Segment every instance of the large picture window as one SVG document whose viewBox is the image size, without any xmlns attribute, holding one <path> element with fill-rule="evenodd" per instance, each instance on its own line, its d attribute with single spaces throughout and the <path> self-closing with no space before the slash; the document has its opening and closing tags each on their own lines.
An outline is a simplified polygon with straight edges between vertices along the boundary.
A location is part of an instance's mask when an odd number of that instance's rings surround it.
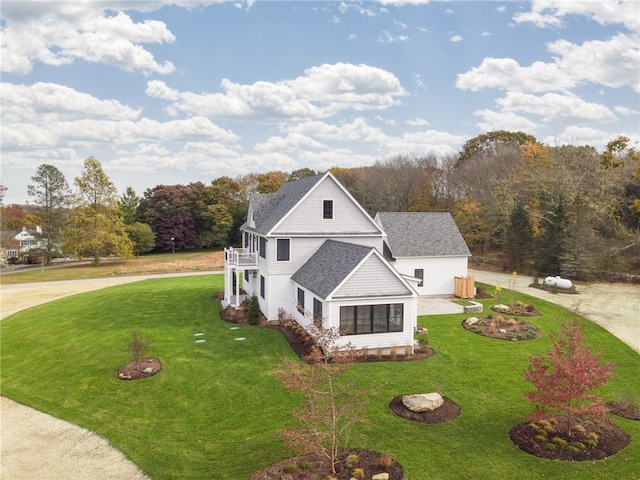
<svg viewBox="0 0 640 480">
<path fill-rule="evenodd" d="M 340 331 L 346 335 L 376 333 L 403 332 L 403 303 L 398 304 L 363 305 L 355 306 L 344 306 L 340 308 Z"/>
<path fill-rule="evenodd" d="M 277 239 L 277 261 L 290 261 L 290 239 Z"/>
</svg>

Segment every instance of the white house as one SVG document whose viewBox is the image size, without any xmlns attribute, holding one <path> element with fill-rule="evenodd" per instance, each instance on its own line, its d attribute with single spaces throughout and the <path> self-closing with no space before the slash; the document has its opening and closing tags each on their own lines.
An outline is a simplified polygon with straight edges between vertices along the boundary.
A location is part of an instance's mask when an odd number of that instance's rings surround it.
<svg viewBox="0 0 640 480">
<path fill-rule="evenodd" d="M 468 273 L 468 259 L 471 254 L 451 215 L 446 212 L 381 212 L 376 215 L 375 220 L 386 233 L 384 255 L 400 273 L 408 277 L 413 277 L 417 279 L 416 291 L 422 296 L 449 296 L 454 294 L 454 277 L 466 277 Z"/>
<path fill-rule="evenodd" d="M 40 226 L 36 226 L 35 229 L 29 229 L 23 225 L 22 230 L 11 232 L 12 239 L 11 242 L 11 248 L 4 250 L 4 259 L 17 258 L 22 254 L 28 253 L 31 249 L 44 248 L 44 244 L 42 241 L 42 230 Z"/>
<path fill-rule="evenodd" d="M 246 221 L 241 228 L 243 240 L 242 248 L 225 248 L 225 283 L 223 304 L 238 307 L 242 300 L 242 291 L 249 295 L 256 294 L 262 313 L 271 321 L 288 315 L 304 326 L 316 321 L 324 328 L 338 327 L 344 335 L 340 340 L 357 348 L 382 349 L 393 347 L 412 347 L 417 320 L 418 281 L 412 268 L 408 275 L 394 266 L 400 259 L 395 250 L 395 241 L 388 243 L 386 230 L 387 214 L 378 215 L 376 223 L 331 173 L 327 173 L 287 183 L 274 194 L 252 194 Z M 453 275 L 465 274 L 467 250 L 455 255 L 443 255 L 451 262 L 460 253 L 465 262 L 465 268 L 435 268 L 439 260 L 435 259 L 427 266 L 422 256 L 411 265 L 419 265 L 435 277 L 440 271 L 452 276 L 446 280 L 433 278 L 431 291 L 435 294 L 446 291 L 440 283 L 452 284 L 447 294 L 453 294 Z M 413 227 L 406 231 L 409 240 L 420 241 L 413 233 Z M 385 255 L 386 249 L 394 253 Z"/>
</svg>

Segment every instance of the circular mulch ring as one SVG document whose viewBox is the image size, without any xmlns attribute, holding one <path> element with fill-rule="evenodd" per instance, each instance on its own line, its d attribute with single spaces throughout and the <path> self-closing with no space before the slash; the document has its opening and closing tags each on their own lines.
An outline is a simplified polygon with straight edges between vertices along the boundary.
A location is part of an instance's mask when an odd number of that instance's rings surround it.
<svg viewBox="0 0 640 480">
<path fill-rule="evenodd" d="M 553 460 L 570 461 L 585 461 L 600 460 L 610 457 L 626 447 L 631 443 L 631 436 L 611 421 L 603 420 L 591 420 L 583 419 L 580 423 L 590 432 L 596 432 L 598 439 L 596 446 L 578 450 L 573 452 L 564 447 L 557 447 L 552 450 L 546 448 L 536 440 L 536 434 L 530 427 L 530 423 L 526 422 L 517 425 L 510 430 L 509 435 L 510 439 L 524 452 L 537 457 Z M 570 437 L 553 434 L 562 437 L 570 444 Z"/>
<path fill-rule="evenodd" d="M 640 408 L 633 405 L 627 403 L 613 402 L 608 402 L 607 405 L 610 409 L 610 413 L 631 420 L 640 421 Z"/>
<path fill-rule="evenodd" d="M 158 358 L 148 358 L 142 359 L 138 362 L 133 361 L 123 366 L 117 371 L 117 375 L 120 380 L 136 380 L 150 377 L 157 374 L 162 370 L 162 366 Z"/>
<path fill-rule="evenodd" d="M 339 451 L 336 467 L 336 472 L 332 473 L 326 459 L 321 459 L 317 454 L 308 454 L 283 460 L 251 475 L 247 480 L 271 480 L 276 479 L 299 480 L 325 480 L 330 477 L 339 480 L 348 480 L 354 477 L 354 470 L 360 467 L 366 474 L 366 478 L 370 478 L 374 475 L 385 472 L 389 473 L 389 480 L 404 480 L 404 472 L 402 466 L 389 456 L 374 451 L 364 450 L 349 450 Z M 349 466 L 346 460 L 349 455 L 356 455 L 358 460 Z"/>
<path fill-rule="evenodd" d="M 460 323 L 464 329 L 476 334 L 487 337 L 501 340 L 516 341 L 536 340 L 540 335 L 540 330 L 535 325 L 520 319 L 513 319 L 518 324 L 509 324 L 507 320 L 502 321 L 500 325 L 491 326 L 495 318 L 483 317 L 478 322 L 471 325 L 467 324 L 467 318 Z"/>
<path fill-rule="evenodd" d="M 432 411 L 420 412 L 415 412 L 407 408 L 402 401 L 402 396 L 395 396 L 388 405 L 393 413 L 405 419 L 426 424 L 438 424 L 447 422 L 455 419 L 460 415 L 461 407 L 449 398 L 443 396 L 444 404 Z"/>
</svg>

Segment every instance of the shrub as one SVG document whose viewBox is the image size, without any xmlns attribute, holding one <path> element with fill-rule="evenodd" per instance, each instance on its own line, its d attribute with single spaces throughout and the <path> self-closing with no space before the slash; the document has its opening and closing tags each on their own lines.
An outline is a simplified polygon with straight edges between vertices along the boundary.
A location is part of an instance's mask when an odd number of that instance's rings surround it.
<svg viewBox="0 0 640 480">
<path fill-rule="evenodd" d="M 547 439 L 546 435 L 542 434 L 539 434 L 535 436 L 536 441 L 543 443 L 547 441 Z"/>
<path fill-rule="evenodd" d="M 577 447 L 573 445 L 569 445 L 566 450 L 572 453 L 577 453 L 579 451 Z"/>
<path fill-rule="evenodd" d="M 380 459 L 379 463 L 382 468 L 387 469 L 392 465 L 393 461 L 392 457 L 391 456 L 387 454 L 383 454 L 380 458 Z"/>
<path fill-rule="evenodd" d="M 588 439 L 597 443 L 599 438 L 596 432 L 590 432 L 587 437 Z"/>
<path fill-rule="evenodd" d="M 250 299 L 247 315 L 250 325 L 257 325 L 259 322 L 259 316 L 260 312 L 259 305 L 259 301 L 257 296 L 254 292 Z"/>
<path fill-rule="evenodd" d="M 553 443 L 559 447 L 564 447 L 567 445 L 567 441 L 560 437 L 553 437 L 551 441 Z"/>
<path fill-rule="evenodd" d="M 311 469 L 313 466 L 313 464 L 311 462 L 307 461 L 303 461 L 299 463 L 300 468 L 307 470 Z"/>
<path fill-rule="evenodd" d="M 361 480 L 365 478 L 365 474 L 364 469 L 360 468 L 357 468 L 353 470 L 352 475 L 357 479 Z"/>
<path fill-rule="evenodd" d="M 549 442 L 544 445 L 544 447 L 546 450 L 553 451 L 556 449 L 556 445 L 552 443 Z"/>
<path fill-rule="evenodd" d="M 429 346 L 428 342 L 428 338 L 426 333 L 419 333 L 416 338 L 420 347 L 422 348 L 426 348 Z"/>
<path fill-rule="evenodd" d="M 293 464 L 286 464 L 283 468 L 283 472 L 286 473 L 292 473 L 296 471 L 296 466 Z"/>
<path fill-rule="evenodd" d="M 573 443 L 573 445 L 580 450 L 585 450 L 586 448 L 585 444 L 581 442 L 577 442 Z"/>
<path fill-rule="evenodd" d="M 349 454 L 346 459 L 346 463 L 349 468 L 350 468 L 358 464 L 359 460 L 359 459 L 358 455 L 354 454 Z"/>
<path fill-rule="evenodd" d="M 586 430 L 583 426 L 579 424 L 576 424 L 571 427 L 571 432 L 574 433 L 582 435 L 586 434 Z"/>
</svg>

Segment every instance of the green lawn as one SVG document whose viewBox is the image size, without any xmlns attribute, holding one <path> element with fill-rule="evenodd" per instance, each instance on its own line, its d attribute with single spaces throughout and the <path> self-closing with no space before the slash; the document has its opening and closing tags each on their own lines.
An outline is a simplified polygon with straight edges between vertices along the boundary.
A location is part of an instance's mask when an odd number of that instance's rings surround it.
<svg viewBox="0 0 640 480">
<path fill-rule="evenodd" d="M 277 433 L 294 421 L 289 412 L 301 402 L 300 394 L 284 390 L 271 374 L 279 355 L 294 357 L 279 331 L 245 326 L 236 331 L 220 319 L 212 294 L 222 288 L 221 275 L 149 280 L 70 297 L 24 311 L 0 322 L 2 394 L 97 432 L 118 447 L 154 479 L 245 479 L 251 472 L 289 456 Z M 465 330 L 459 325 L 464 315 L 421 317 L 419 322 L 428 328 L 430 343 L 437 354 L 428 359 L 412 362 L 357 364 L 347 376 L 363 389 L 379 385 L 379 397 L 369 403 L 365 415 L 374 422 L 360 427 L 355 446 L 391 454 L 404 466 L 407 479 L 537 479 L 541 478 L 586 479 L 640 479 L 640 423 L 618 418 L 614 421 L 634 437 L 631 446 L 605 461 L 566 463 L 545 461 L 520 452 L 508 439 L 508 430 L 533 408 L 522 395 L 531 387 L 522 376 L 529 357 L 550 350 L 549 333 L 557 330 L 559 319 L 569 317 L 565 309 L 516 293 L 513 297 L 533 304 L 544 316 L 527 320 L 541 328 L 543 335 L 537 340 L 518 343 L 488 339 Z M 586 341 L 618 365 L 614 377 L 602 391 L 609 400 L 622 394 L 640 392 L 640 356 L 605 330 L 586 320 L 584 326 Z M 386 405 L 396 395 L 431 391 L 438 390 L 462 406 L 461 417 L 449 423 L 429 426 L 400 419 Z M 116 369 L 130 360 L 126 344 L 135 329 L 151 338 L 150 355 L 160 357 L 164 369 L 159 375 L 139 381 L 127 382 L 116 379 Z M 207 342 L 196 344 L 195 338 L 204 338 Z"/>
</svg>

